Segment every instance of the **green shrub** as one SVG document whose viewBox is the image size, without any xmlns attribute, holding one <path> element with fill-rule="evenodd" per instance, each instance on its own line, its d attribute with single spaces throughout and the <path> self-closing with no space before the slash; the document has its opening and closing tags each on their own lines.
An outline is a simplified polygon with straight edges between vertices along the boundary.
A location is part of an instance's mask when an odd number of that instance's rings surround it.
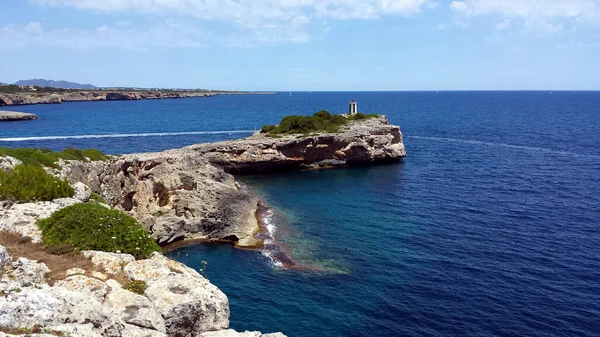
<svg viewBox="0 0 600 337">
<path fill-rule="evenodd" d="M 19 159 L 25 164 L 39 165 L 58 169 L 57 161 L 60 159 L 67 160 L 71 160 L 88 161 L 88 157 L 90 161 L 97 161 L 106 160 L 108 157 L 98 150 L 92 149 L 81 150 L 73 148 L 68 148 L 62 151 L 57 152 L 41 148 L 0 148 L 0 156 L 10 156 Z"/>
<path fill-rule="evenodd" d="M 360 113 L 350 116 L 336 115 L 332 114 L 325 110 L 321 110 L 312 116 L 301 116 L 293 115 L 284 117 L 278 125 L 267 125 L 262 128 L 261 132 L 272 136 L 282 134 L 310 134 L 314 132 L 320 132 L 324 131 L 330 133 L 334 133 L 338 132 L 340 127 L 346 124 L 350 121 L 367 119 L 379 116 L 377 115 L 365 115 Z"/>
<path fill-rule="evenodd" d="M 94 201 L 99 203 L 108 204 L 108 202 L 103 198 L 99 195 L 95 193 L 91 193 L 90 197 L 90 201 Z"/>
<path fill-rule="evenodd" d="M 75 193 L 73 189 L 68 182 L 57 178 L 49 174 L 40 166 L 29 164 L 16 165 L 9 173 L 0 170 L 0 199 L 22 202 L 48 201 L 59 198 L 72 197 Z"/>
<path fill-rule="evenodd" d="M 128 290 L 134 293 L 141 295 L 143 295 L 147 287 L 147 283 L 144 281 L 139 281 L 135 280 L 129 282 L 122 286 L 123 289 Z"/>
<path fill-rule="evenodd" d="M 152 252 L 162 250 L 151 238 L 134 218 L 120 211 L 108 209 L 98 204 L 88 203 L 86 204 L 78 204 L 64 208 L 54 213 L 48 219 L 38 220 L 37 225 L 41 229 L 44 245 L 51 250 L 54 246 L 67 244 L 72 246 L 74 250 L 95 250 L 109 252 L 118 252 L 131 254 L 138 258 L 147 258 Z"/>
</svg>

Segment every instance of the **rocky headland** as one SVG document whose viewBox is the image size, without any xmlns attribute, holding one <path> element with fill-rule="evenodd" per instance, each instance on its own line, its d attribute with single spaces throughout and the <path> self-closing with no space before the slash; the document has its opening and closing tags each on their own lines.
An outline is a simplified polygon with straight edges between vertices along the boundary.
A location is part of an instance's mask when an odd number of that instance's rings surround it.
<svg viewBox="0 0 600 337">
<path fill-rule="evenodd" d="M 261 247 L 261 242 L 254 237 L 260 229 L 255 218 L 259 198 L 238 185 L 232 174 L 249 174 L 298 169 L 332 168 L 397 162 L 406 155 L 400 128 L 389 124 L 386 116 L 349 123 L 340 133 L 323 133 L 312 135 L 289 135 L 273 137 L 258 133 L 246 139 L 195 145 L 180 149 L 161 152 L 124 155 L 102 162 L 85 163 L 76 161 L 64 162 L 61 170 L 54 173 L 74 183 L 81 182 L 106 199 L 109 204 L 132 215 L 143 225 L 159 244 L 164 245 L 183 240 L 222 240 L 234 242 L 240 247 Z"/>
<path fill-rule="evenodd" d="M 0 106 L 32 105 L 33 104 L 60 104 L 64 102 L 106 101 L 107 100 L 132 100 L 155 99 L 169 99 L 199 97 L 211 97 L 219 95 L 261 94 L 270 94 L 268 93 L 242 92 L 222 92 L 218 91 L 206 92 L 184 91 L 159 91 L 155 90 L 133 91 L 113 91 L 101 90 L 77 91 L 69 90 L 71 91 L 43 93 L 30 92 L 14 93 L 0 93 Z"/>
<path fill-rule="evenodd" d="M 18 112 L 8 111 L 0 111 L 0 122 L 5 121 L 17 121 L 30 120 L 34 120 L 38 118 L 35 114 Z"/>
<path fill-rule="evenodd" d="M 76 192 L 75 197 L 44 202 L 17 204 L 6 202 L 0 204 L 0 233 L 14 233 L 33 246 L 43 240 L 36 222 L 69 205 L 88 201 L 92 192 L 99 194 L 110 207 L 126 212 L 136 218 L 152 238 L 162 245 L 199 240 L 234 242 L 239 248 L 261 248 L 260 224 L 256 216 L 262 206 L 259 198 L 236 181 L 232 174 L 249 174 L 298 169 L 332 168 L 397 162 L 406 156 L 400 128 L 389 124 L 385 115 L 377 118 L 347 123 L 338 133 L 272 136 L 258 133 L 246 139 L 190 146 L 176 150 L 115 156 L 103 161 L 86 162 L 60 160 L 58 168 L 45 168 L 49 173 L 68 180 Z M 283 334 L 240 333 L 227 329 L 229 324 L 229 307 L 227 297 L 198 272 L 155 252 L 150 259 L 136 261 L 132 255 L 91 251 L 83 252 L 92 264 L 47 277 L 56 267 L 47 265 L 38 258 L 27 258 L 28 249 L 18 249 L 19 244 L 0 248 L 0 328 L 9 333 L 27 329 L 38 329 L 40 333 L 67 333 L 71 336 L 186 336 L 225 337 L 230 336 L 279 337 Z M 139 295 L 121 288 L 129 281 L 144 281 L 148 287 Z M 0 169 L 8 170 L 20 163 L 16 158 L 0 157 Z M 292 260 L 285 256 L 282 261 L 292 265 Z"/>
</svg>

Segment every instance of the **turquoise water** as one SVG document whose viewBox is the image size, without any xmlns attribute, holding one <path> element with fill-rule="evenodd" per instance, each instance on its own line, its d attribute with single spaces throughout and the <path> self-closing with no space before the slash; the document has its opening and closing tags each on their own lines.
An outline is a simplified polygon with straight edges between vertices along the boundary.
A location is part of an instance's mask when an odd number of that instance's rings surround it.
<svg viewBox="0 0 600 337">
<path fill-rule="evenodd" d="M 99 147 L 111 153 L 164 149 L 198 142 L 239 137 L 244 134 L 199 132 L 253 130 L 253 124 L 275 123 L 286 113 L 311 113 L 323 108 L 342 113 L 349 99 L 355 96 L 362 111 L 386 113 L 392 123 L 401 125 L 409 157 L 400 164 L 374 167 L 240 177 L 275 210 L 271 223 L 276 227 L 276 238 L 291 251 L 292 258 L 314 269 L 284 270 L 275 267 L 269 258 L 259 252 L 241 251 L 226 245 L 206 245 L 180 248 L 169 255 L 197 269 L 207 260 L 206 276 L 223 290 L 230 298 L 232 327 L 241 330 L 281 331 L 291 336 L 596 336 L 600 328 L 600 163 L 600 92 L 453 92 L 438 93 L 323 93 L 264 96 L 219 97 L 212 99 L 133 102 L 107 102 L 24 107 L 18 110 L 38 113 L 41 121 L 0 124 L 0 146 L 41 146 L 60 148 L 70 145 Z M 131 135 L 169 132 L 171 136 Z M 67 138 L 92 134 L 105 138 Z"/>
</svg>

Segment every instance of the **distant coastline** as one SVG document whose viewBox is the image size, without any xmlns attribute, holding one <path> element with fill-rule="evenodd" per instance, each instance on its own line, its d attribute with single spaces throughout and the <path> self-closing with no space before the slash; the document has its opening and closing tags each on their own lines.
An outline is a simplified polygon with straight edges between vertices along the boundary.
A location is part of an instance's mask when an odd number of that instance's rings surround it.
<svg viewBox="0 0 600 337">
<path fill-rule="evenodd" d="M 42 88 L 43 90 L 35 90 L 32 88 L 29 90 L 24 90 L 16 92 L 4 92 L 0 89 L 0 106 L 13 106 L 43 104 L 60 104 L 66 102 L 81 102 L 96 101 L 119 100 L 135 100 L 158 99 L 177 99 L 199 97 L 212 97 L 220 95 L 265 95 L 276 94 L 273 92 L 257 92 L 235 91 L 211 91 L 177 90 L 150 89 L 140 90 L 111 90 L 105 89 L 83 90 L 47 88 Z"/>
</svg>

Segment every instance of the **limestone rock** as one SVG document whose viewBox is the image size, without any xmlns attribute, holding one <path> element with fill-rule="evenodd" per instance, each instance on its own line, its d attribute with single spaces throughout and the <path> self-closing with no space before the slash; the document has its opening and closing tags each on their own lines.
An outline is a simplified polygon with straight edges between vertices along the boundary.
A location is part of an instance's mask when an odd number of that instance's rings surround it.
<svg viewBox="0 0 600 337">
<path fill-rule="evenodd" d="M 39 219 L 43 219 L 49 217 L 52 213 L 68 206 L 82 202 L 73 198 L 64 198 L 62 199 L 56 199 L 50 202 L 43 202 L 6 205 L 0 207 L 0 231 L 6 231 L 19 234 L 25 237 L 31 238 L 33 243 L 38 243 L 42 241 L 41 232 L 35 223 Z"/>
<path fill-rule="evenodd" d="M 131 254 L 112 253 L 97 251 L 82 251 L 82 253 L 86 258 L 90 258 L 93 264 L 104 269 L 106 273 L 114 275 L 119 273 L 123 270 L 123 266 L 135 260 L 135 259 Z"/>
<path fill-rule="evenodd" d="M 2 275 L 4 273 L 6 266 L 12 262 L 12 259 L 8 253 L 5 247 L 0 245 L 0 275 Z"/>
<path fill-rule="evenodd" d="M 65 274 L 67 277 L 77 275 L 83 275 L 85 274 L 85 270 L 80 268 L 70 268 L 72 269 L 68 269 Z"/>
<path fill-rule="evenodd" d="M 45 263 L 40 263 L 21 257 L 16 260 L 12 265 L 7 273 L 12 282 L 19 285 L 21 287 L 27 287 L 31 286 L 35 284 L 40 284 L 45 283 L 45 275 L 50 271 Z"/>
<path fill-rule="evenodd" d="M 70 290 L 88 294 L 92 296 L 101 303 L 103 302 L 105 297 L 108 292 L 108 286 L 103 282 L 97 279 L 88 277 L 83 275 L 76 275 L 65 278 L 67 279 L 58 281 L 53 287 L 61 287 Z"/>
<path fill-rule="evenodd" d="M 127 324 L 126 323 L 124 329 L 122 332 L 122 337 L 169 337 L 166 334 L 158 331 L 147 329 L 142 328 L 135 325 Z"/>
<path fill-rule="evenodd" d="M 104 304 L 112 309 L 119 314 L 121 319 L 126 323 L 139 327 L 156 331 L 157 332 L 166 333 L 164 320 L 158 311 L 148 298 L 134 293 L 130 291 L 123 289 L 121 285 L 113 279 L 106 282 L 111 289 L 107 296 Z"/>
<path fill-rule="evenodd" d="M 82 182 L 104 198 L 111 206 L 124 211 L 135 217 L 158 243 L 165 244 L 188 239 L 216 239 L 234 241 L 240 246 L 254 246 L 259 244 L 253 236 L 259 230 L 255 215 L 258 198 L 247 191 L 237 187 L 232 174 L 260 173 L 281 170 L 361 165 L 394 162 L 406 156 L 400 128 L 389 124 L 386 117 L 376 118 L 348 123 L 339 133 L 323 133 L 315 136 L 285 135 L 280 138 L 270 138 L 259 133 L 245 139 L 189 146 L 181 149 L 161 152 L 125 155 L 102 162 L 87 163 L 70 161 L 64 165 L 61 175 L 72 183 Z"/>
<path fill-rule="evenodd" d="M 86 202 L 89 201 L 91 194 L 91 189 L 86 185 L 81 182 L 77 182 L 73 185 L 74 191 L 75 189 L 75 194 L 73 198 L 82 202 Z"/>
<path fill-rule="evenodd" d="M 23 163 L 19 160 L 15 158 L 8 156 L 0 156 L 0 170 L 7 172 L 11 170 L 17 165 L 21 164 Z"/>
<path fill-rule="evenodd" d="M 156 252 L 151 259 L 132 262 L 125 267 L 125 271 L 130 279 L 143 281 L 147 282 L 146 296 L 160 312 L 165 321 L 166 331 L 169 336 L 194 336 L 206 331 L 226 329 L 229 324 L 229 306 L 227 297 L 216 287 L 194 270 L 174 261 L 170 260 Z"/>
</svg>

